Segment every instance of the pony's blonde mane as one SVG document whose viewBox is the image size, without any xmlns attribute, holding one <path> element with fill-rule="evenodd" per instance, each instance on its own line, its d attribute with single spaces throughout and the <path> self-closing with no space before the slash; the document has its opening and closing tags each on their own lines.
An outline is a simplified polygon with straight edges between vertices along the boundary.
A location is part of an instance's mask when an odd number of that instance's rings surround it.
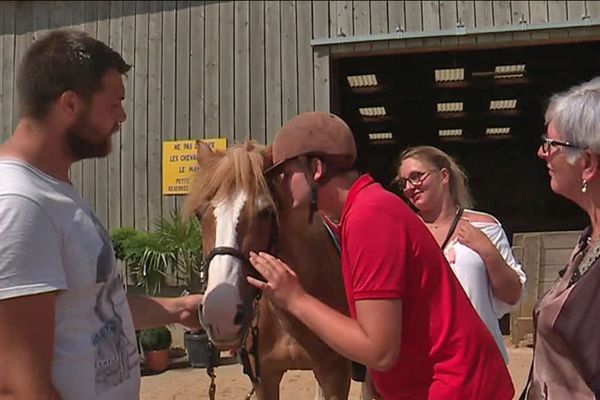
<svg viewBox="0 0 600 400">
<path fill-rule="evenodd" d="M 212 203 L 214 205 L 227 199 L 241 190 L 247 194 L 246 210 L 253 216 L 256 212 L 256 200 L 259 196 L 267 200 L 274 208 L 274 202 L 267 182 L 263 174 L 265 158 L 262 152 L 265 147 L 253 141 L 246 141 L 245 143 L 235 145 L 224 152 L 220 151 L 202 161 L 199 169 L 194 178 L 191 189 L 184 206 L 184 212 L 188 215 L 196 214 L 200 210 Z"/>
</svg>

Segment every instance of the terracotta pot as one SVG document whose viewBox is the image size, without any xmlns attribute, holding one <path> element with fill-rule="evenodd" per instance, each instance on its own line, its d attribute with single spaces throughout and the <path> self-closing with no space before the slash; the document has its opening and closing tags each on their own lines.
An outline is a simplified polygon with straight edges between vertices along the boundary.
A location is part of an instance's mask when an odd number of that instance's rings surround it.
<svg viewBox="0 0 600 400">
<path fill-rule="evenodd" d="M 145 360 L 145 365 L 148 370 L 157 373 L 162 372 L 168 368 L 169 358 L 169 349 L 164 349 L 166 350 L 148 351 L 144 352 Z"/>
</svg>

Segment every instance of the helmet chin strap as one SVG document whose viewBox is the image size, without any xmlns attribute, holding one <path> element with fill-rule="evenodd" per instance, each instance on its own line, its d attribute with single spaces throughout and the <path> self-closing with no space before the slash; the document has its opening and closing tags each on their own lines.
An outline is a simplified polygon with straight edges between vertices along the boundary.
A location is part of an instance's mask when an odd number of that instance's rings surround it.
<svg viewBox="0 0 600 400">
<path fill-rule="evenodd" d="M 310 187 L 311 191 L 311 195 L 309 209 L 309 223 L 312 223 L 314 215 L 318 210 L 318 194 L 319 184 L 314 180 L 312 172 L 310 165 L 310 159 L 306 156 L 301 156 L 300 161 L 304 170 L 304 174 L 307 181 Z"/>
<path fill-rule="evenodd" d="M 314 180 L 309 158 L 306 156 L 301 156 L 300 161 L 303 167 L 305 177 L 311 189 L 311 195 L 309 211 L 309 223 L 312 223 L 314 214 L 318 211 L 318 191 L 319 187 L 325 185 L 329 180 L 335 176 L 345 172 L 345 169 L 338 169 L 328 165 L 318 183 Z"/>
<path fill-rule="evenodd" d="M 318 209 L 317 207 L 318 195 L 318 184 L 311 179 L 311 181 L 309 181 L 311 188 L 311 199 L 309 213 L 309 223 L 313 223 L 313 217 L 315 213 Z"/>
</svg>

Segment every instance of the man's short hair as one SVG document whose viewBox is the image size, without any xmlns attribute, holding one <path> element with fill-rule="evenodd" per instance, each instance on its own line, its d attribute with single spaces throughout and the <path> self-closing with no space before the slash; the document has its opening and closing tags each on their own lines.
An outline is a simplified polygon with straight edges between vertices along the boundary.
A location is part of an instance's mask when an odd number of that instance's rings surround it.
<svg viewBox="0 0 600 400">
<path fill-rule="evenodd" d="M 131 68 L 118 53 L 105 44 L 80 31 L 72 30 L 57 30 L 51 32 L 32 45 L 25 55 L 19 68 L 17 79 L 17 87 L 20 115 L 40 120 L 46 117 L 53 103 L 66 91 L 73 91 L 86 100 L 90 100 L 93 94 L 102 89 L 102 79 L 108 71 L 113 69 L 124 75 Z"/>
</svg>

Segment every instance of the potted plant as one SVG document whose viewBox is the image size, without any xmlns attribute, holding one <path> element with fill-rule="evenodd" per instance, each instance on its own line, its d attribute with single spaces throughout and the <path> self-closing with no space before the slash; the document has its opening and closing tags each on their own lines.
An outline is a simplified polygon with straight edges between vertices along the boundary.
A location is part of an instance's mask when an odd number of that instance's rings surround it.
<svg viewBox="0 0 600 400">
<path fill-rule="evenodd" d="M 154 230 L 150 232 L 143 232 L 130 228 L 119 228 L 112 231 L 112 240 L 116 256 L 127 264 L 128 275 L 136 286 L 144 288 L 145 292 L 152 295 L 160 293 L 166 283 L 167 276 L 173 277 L 177 285 L 186 287 L 191 293 L 197 293 L 201 291 L 204 280 L 203 273 L 200 268 L 202 243 L 201 225 L 196 219 L 185 220 L 178 212 L 171 212 L 168 217 L 159 218 L 154 225 Z"/>
<path fill-rule="evenodd" d="M 155 373 L 159 373 L 167 369 L 169 360 L 169 351 L 172 340 L 171 334 L 166 326 L 162 326 L 155 328 L 151 328 L 140 331 L 138 336 L 140 345 L 144 353 L 145 365 L 146 369 Z"/>
<path fill-rule="evenodd" d="M 200 269 L 202 253 L 202 237 L 201 226 L 198 220 L 194 218 L 186 220 L 178 212 L 171 212 L 170 216 L 156 220 L 153 232 L 141 232 L 131 228 L 121 228 L 113 230 L 112 239 L 116 257 L 127 263 L 128 275 L 136 286 L 144 288 L 145 292 L 152 295 L 159 293 L 166 284 L 166 278 L 169 274 L 175 278 L 176 282 L 192 293 L 202 293 L 205 282 L 204 272 Z M 207 334 L 202 330 L 192 332 L 188 331 L 184 333 L 184 345 L 187 351 L 190 364 L 195 367 L 206 367 L 211 358 L 216 365 L 219 359 L 219 352 L 209 347 Z"/>
<path fill-rule="evenodd" d="M 169 253 L 163 252 L 154 233 L 150 232 L 139 231 L 128 227 L 114 229 L 111 234 L 112 242 L 116 258 L 124 262 L 127 268 L 127 274 L 130 283 L 137 287 L 142 287 L 147 294 L 155 294 L 159 293 L 164 285 L 166 274 L 172 269 L 169 265 L 173 262 L 168 258 L 172 256 Z M 164 259 L 162 265 L 154 260 L 148 260 L 148 254 L 160 254 Z"/>
</svg>

